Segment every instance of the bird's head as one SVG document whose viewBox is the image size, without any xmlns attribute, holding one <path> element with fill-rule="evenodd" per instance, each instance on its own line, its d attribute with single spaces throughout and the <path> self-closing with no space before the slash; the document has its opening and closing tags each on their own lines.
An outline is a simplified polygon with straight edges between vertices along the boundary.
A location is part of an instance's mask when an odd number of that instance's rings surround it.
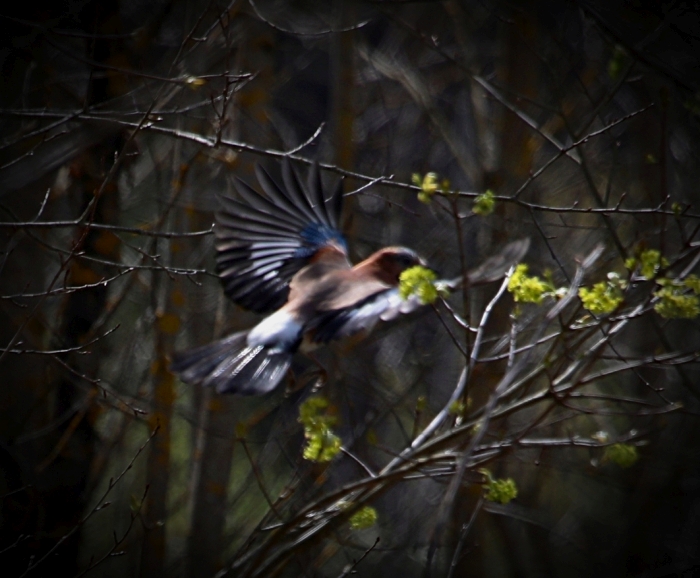
<svg viewBox="0 0 700 578">
<path fill-rule="evenodd" d="M 401 273 L 407 269 L 418 265 L 428 268 L 427 263 L 413 250 L 403 247 L 387 247 L 375 253 L 372 259 L 375 266 L 375 274 L 388 284 L 393 285 L 398 285 Z"/>
</svg>

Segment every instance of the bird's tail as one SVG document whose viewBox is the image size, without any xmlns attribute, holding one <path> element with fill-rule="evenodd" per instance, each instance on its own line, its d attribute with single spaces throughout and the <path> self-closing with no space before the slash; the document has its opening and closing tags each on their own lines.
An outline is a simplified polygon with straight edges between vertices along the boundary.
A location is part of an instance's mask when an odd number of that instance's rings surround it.
<svg viewBox="0 0 700 578">
<path fill-rule="evenodd" d="M 248 346 L 247 339 L 248 331 L 243 331 L 209 344 L 185 351 L 174 353 L 170 369 L 177 374 L 183 382 L 215 387 L 218 393 L 235 393 L 243 395 L 258 395 L 266 393 L 274 389 L 282 379 L 291 365 L 293 351 L 284 351 L 279 348 L 261 345 Z"/>
</svg>

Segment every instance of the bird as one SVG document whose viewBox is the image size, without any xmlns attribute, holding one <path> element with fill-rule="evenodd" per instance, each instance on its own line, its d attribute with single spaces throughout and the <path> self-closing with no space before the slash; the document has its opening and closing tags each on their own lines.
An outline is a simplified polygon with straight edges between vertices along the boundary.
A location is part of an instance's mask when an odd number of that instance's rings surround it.
<svg viewBox="0 0 700 578">
<path fill-rule="evenodd" d="M 399 246 L 384 247 L 353 266 L 349 258 L 347 243 L 339 227 L 343 202 L 342 179 L 326 196 L 317 163 L 312 164 L 305 184 L 286 156 L 281 163 L 282 183 L 277 182 L 260 164 L 254 168 L 262 194 L 238 177 L 234 178 L 238 198 L 226 193 L 219 195 L 220 205 L 215 222 L 216 271 L 221 280 L 225 294 L 239 306 L 266 316 L 256 325 L 205 345 L 172 354 L 171 369 L 185 383 L 214 387 L 217 392 L 244 395 L 261 395 L 273 391 L 283 380 L 297 351 L 309 352 L 329 342 L 358 334 L 368 334 L 378 321 L 389 321 L 423 305 L 416 295 L 402 296 L 399 287 L 401 273 L 414 266 L 429 268 L 427 262 L 410 248 Z M 473 280 L 492 278 L 494 274 L 482 266 Z M 445 284 L 453 289 L 463 280 L 459 278 Z M 515 247 L 516 257 L 522 253 L 522 247 Z M 494 262 L 492 270 L 500 265 Z"/>
</svg>

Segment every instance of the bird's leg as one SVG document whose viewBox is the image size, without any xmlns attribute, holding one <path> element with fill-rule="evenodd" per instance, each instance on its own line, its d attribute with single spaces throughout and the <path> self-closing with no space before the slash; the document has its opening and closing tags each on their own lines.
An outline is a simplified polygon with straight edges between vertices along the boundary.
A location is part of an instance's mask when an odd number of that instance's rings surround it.
<svg viewBox="0 0 700 578">
<path fill-rule="evenodd" d="M 285 397 L 288 397 L 303 387 L 304 382 L 300 380 L 297 380 L 293 371 L 289 370 L 288 373 L 289 378 L 286 383 L 285 392 Z"/>
<path fill-rule="evenodd" d="M 328 373 L 324 366 L 320 362 L 311 352 L 306 355 L 317 365 L 318 369 L 318 376 L 312 388 L 312 392 L 314 393 L 318 391 L 327 383 L 328 379 Z"/>
</svg>

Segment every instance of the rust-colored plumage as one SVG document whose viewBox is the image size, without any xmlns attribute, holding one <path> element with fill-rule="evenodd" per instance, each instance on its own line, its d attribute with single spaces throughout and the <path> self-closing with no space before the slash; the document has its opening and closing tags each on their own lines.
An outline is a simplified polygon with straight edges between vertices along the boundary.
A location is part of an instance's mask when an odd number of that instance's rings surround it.
<svg viewBox="0 0 700 578">
<path fill-rule="evenodd" d="M 386 247 L 354 266 L 350 263 L 344 238 L 337 228 L 343 201 L 340 183 L 329 197 L 324 195 L 317 166 L 312 167 L 307 185 L 303 185 L 287 160 L 282 163 L 283 185 L 278 184 L 261 166 L 256 168 L 258 180 L 266 195 L 260 194 L 242 181 L 236 181 L 240 199 L 222 195 L 215 229 L 218 272 L 227 295 L 240 306 L 268 315 L 253 328 L 191 350 L 174 354 L 171 368 L 186 382 L 213 386 L 220 392 L 254 395 L 271 391 L 281 382 L 297 349 L 312 348 L 333 340 L 368 331 L 380 320 L 388 321 L 421 305 L 416 297 L 402 298 L 398 292 L 400 273 L 413 266 L 427 264 L 413 251 L 404 247 Z M 500 256 L 495 256 L 468 276 L 470 283 L 488 281 L 503 275 L 510 263 L 522 256 L 528 245 L 526 240 L 510 244 Z M 456 285 L 462 281 L 461 277 L 450 284 Z"/>
<path fill-rule="evenodd" d="M 186 382 L 215 386 L 219 392 L 258 394 L 270 391 L 277 386 L 290 366 L 292 357 L 302 344 L 313 346 L 368 330 L 378 321 L 414 309 L 419 303 L 403 301 L 398 294 L 399 275 L 408 267 L 425 263 L 415 252 L 402 246 L 381 249 L 354 267 L 349 261 L 345 241 L 337 226 L 342 205 L 342 192 L 339 185 L 328 199 L 323 193 L 317 167 L 311 168 L 308 185 L 303 186 L 289 163 L 285 160 L 282 167 L 283 187 L 274 181 L 262 168 L 257 167 L 257 177 L 267 196 L 261 195 L 240 180 L 237 184 L 242 201 L 223 195 L 216 225 L 217 270 L 228 296 L 242 306 L 269 315 L 251 330 L 235 334 L 210 344 L 174 355 L 171 367 Z"/>
</svg>

